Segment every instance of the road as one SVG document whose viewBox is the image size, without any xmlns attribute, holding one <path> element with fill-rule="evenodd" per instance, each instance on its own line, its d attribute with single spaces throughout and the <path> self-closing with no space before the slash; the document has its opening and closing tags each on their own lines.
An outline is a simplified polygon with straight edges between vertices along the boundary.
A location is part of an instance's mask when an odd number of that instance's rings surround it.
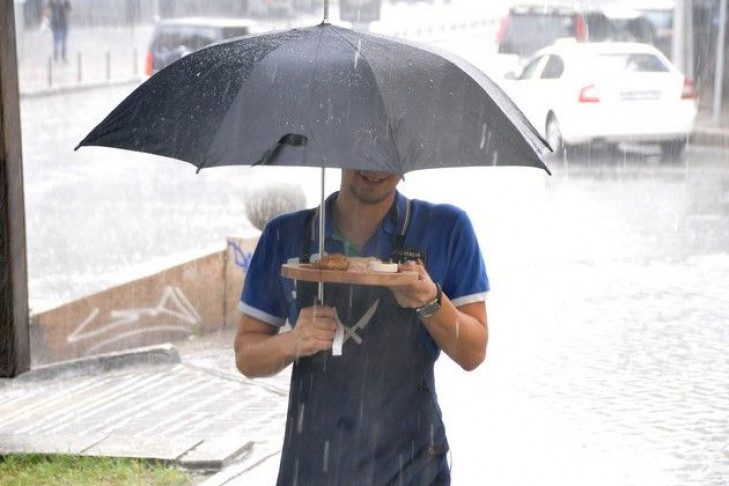
<svg viewBox="0 0 729 486">
<path fill-rule="evenodd" d="M 439 389 L 452 446 L 455 484 L 668 485 L 724 486 L 729 484 L 729 352 L 729 300 L 729 153 L 712 147 L 690 147 L 686 160 L 668 165 L 649 153 L 594 154 L 548 162 L 554 174 L 550 177 L 531 169 L 492 168 L 427 171 L 409 174 L 400 187 L 407 196 L 457 204 L 469 211 L 482 245 L 493 289 L 488 302 L 491 335 L 487 363 L 474 373 L 464 373 L 442 359 L 438 369 Z M 263 168 L 215 168 L 196 175 L 192 166 L 176 161 L 106 149 L 71 149 L 132 87 L 128 86 L 41 98 L 25 98 L 22 107 L 31 306 L 36 309 L 77 297 L 223 242 L 226 235 L 251 233 L 244 211 L 246 195 L 257 186 L 283 182 L 303 185 L 310 206 L 318 201 L 318 170 Z M 330 170 L 326 187 L 335 190 L 339 175 Z"/>
</svg>

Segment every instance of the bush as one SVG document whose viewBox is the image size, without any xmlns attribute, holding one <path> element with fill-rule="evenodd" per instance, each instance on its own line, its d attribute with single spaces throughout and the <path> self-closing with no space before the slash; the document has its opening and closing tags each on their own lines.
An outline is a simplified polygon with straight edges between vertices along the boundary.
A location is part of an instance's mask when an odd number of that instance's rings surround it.
<svg viewBox="0 0 729 486">
<path fill-rule="evenodd" d="M 270 220 L 282 214 L 293 212 L 302 209 L 306 208 L 306 200 L 302 187 L 288 184 L 280 184 L 273 186 L 267 186 L 251 192 L 246 201 L 246 214 L 249 220 L 257 229 L 262 230 Z"/>
</svg>

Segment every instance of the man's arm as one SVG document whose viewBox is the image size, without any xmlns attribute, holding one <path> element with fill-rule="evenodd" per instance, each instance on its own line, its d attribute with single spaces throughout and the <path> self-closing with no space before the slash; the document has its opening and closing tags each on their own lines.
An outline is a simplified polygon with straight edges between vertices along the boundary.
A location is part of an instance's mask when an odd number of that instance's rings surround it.
<svg viewBox="0 0 729 486">
<path fill-rule="evenodd" d="M 471 371 L 478 367 L 485 359 L 488 336 L 488 329 L 485 302 L 476 302 L 455 307 L 447 296 L 443 295 L 441 309 L 429 317 L 420 317 L 432 337 L 442 350 L 465 370 Z"/>
<path fill-rule="evenodd" d="M 331 349 L 336 327 L 334 309 L 324 306 L 307 307 L 300 311 L 297 323 L 292 331 L 278 334 L 278 328 L 246 314 L 242 314 L 234 344 L 236 359 L 236 366 L 241 373 L 250 378 L 269 376 L 276 374 L 300 357 L 312 355 L 320 351 Z"/>
<path fill-rule="evenodd" d="M 440 309 L 430 316 L 420 318 L 434 340 L 444 352 L 464 369 L 469 371 L 473 370 L 481 364 L 485 358 L 488 335 L 487 317 L 485 303 L 481 301 L 467 304 L 457 307 L 451 302 L 447 295 L 443 294 Z M 417 271 L 420 277 L 418 281 L 410 287 L 393 288 L 393 292 L 400 306 L 407 308 L 418 308 L 434 300 L 437 293 L 437 288 L 422 265 L 412 263 L 400 265 L 400 271 Z"/>
</svg>

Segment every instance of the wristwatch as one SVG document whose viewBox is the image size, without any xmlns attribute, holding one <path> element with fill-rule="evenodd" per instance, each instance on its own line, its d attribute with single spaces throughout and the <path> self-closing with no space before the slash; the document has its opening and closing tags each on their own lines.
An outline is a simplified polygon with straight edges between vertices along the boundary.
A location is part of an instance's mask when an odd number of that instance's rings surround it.
<svg viewBox="0 0 729 486">
<path fill-rule="evenodd" d="M 429 317 L 436 313 L 437 311 L 441 309 L 441 305 L 443 293 L 441 285 L 437 282 L 435 282 L 437 292 L 436 296 L 434 300 L 422 306 L 415 309 L 417 313 L 420 317 Z"/>
</svg>

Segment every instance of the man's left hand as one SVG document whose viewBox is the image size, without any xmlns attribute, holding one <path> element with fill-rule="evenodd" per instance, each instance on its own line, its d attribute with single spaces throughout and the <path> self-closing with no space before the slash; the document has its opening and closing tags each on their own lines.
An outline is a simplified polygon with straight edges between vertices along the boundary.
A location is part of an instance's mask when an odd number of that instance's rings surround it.
<svg viewBox="0 0 729 486">
<path fill-rule="evenodd" d="M 419 262 L 406 263 L 398 265 L 398 272 L 405 272 L 409 271 L 418 273 L 418 280 L 409 286 L 390 287 L 400 307 L 407 308 L 416 308 L 421 307 L 431 302 L 436 298 L 437 292 L 437 287 L 428 274 L 424 266 Z"/>
</svg>

